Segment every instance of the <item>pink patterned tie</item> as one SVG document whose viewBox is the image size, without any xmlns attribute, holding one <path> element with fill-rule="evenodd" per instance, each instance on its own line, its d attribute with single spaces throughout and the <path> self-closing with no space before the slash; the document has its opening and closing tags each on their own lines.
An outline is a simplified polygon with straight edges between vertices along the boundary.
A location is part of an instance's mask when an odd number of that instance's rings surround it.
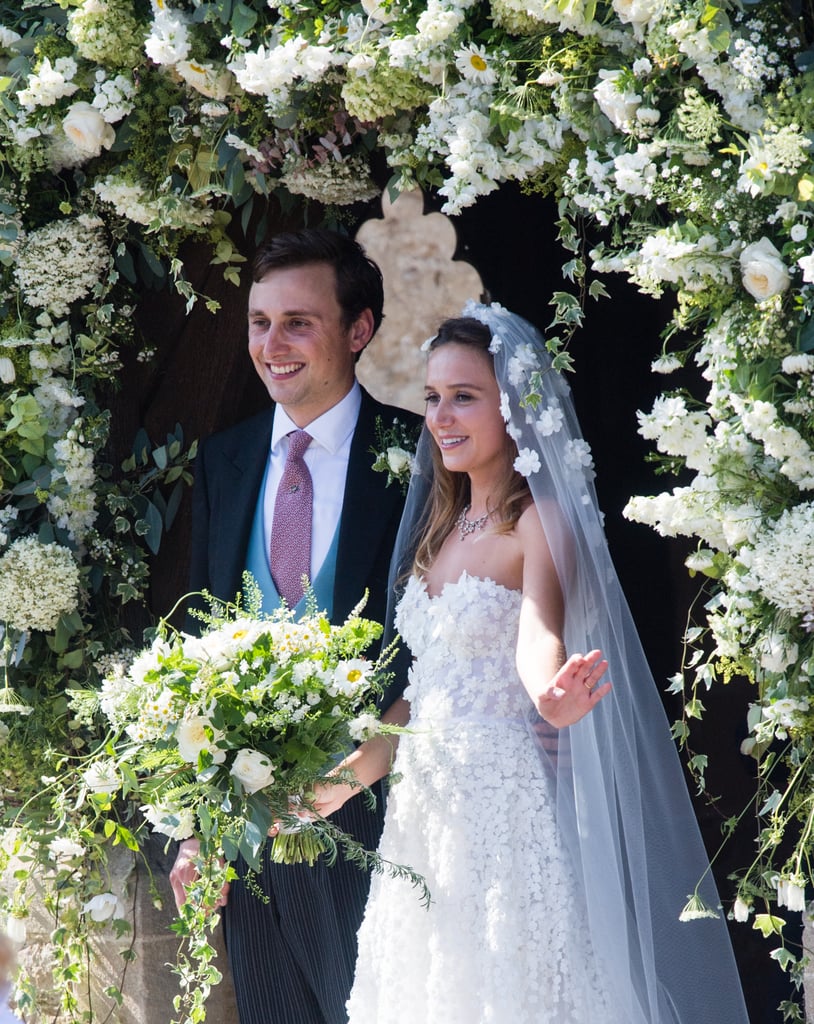
<svg viewBox="0 0 814 1024">
<path fill-rule="evenodd" d="M 272 524 L 270 550 L 270 569 L 278 592 L 290 608 L 294 608 L 303 594 L 302 576 L 310 576 L 313 486 L 311 476 L 303 458 L 304 453 L 312 439 L 306 431 L 299 430 L 289 433 L 289 451 L 277 492 Z"/>
</svg>

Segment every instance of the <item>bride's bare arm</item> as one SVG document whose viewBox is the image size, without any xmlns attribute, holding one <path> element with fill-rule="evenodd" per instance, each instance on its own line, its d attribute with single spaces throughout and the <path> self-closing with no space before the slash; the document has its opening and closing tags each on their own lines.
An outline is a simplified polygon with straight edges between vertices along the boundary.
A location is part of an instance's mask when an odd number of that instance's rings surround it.
<svg viewBox="0 0 814 1024">
<path fill-rule="evenodd" d="M 572 654 L 567 660 L 563 640 L 564 604 L 558 576 L 543 529 L 533 504 L 522 515 L 516 527 L 523 554 L 523 586 L 516 660 L 519 674 L 540 715 L 556 728 L 573 724 L 590 711 L 610 690 L 610 683 L 598 683 L 608 666 L 598 651 Z"/>
<path fill-rule="evenodd" d="M 333 813 L 341 807 L 352 797 L 360 792 L 359 786 L 368 787 L 390 772 L 396 752 L 399 738 L 397 734 L 380 734 L 366 741 L 345 758 L 330 774 L 336 775 L 349 769 L 357 781 L 358 785 L 346 783 L 326 784 L 316 787 L 314 805 L 315 810 L 324 817 Z M 399 697 L 382 715 L 382 723 L 404 726 L 409 722 L 409 702 Z"/>
</svg>

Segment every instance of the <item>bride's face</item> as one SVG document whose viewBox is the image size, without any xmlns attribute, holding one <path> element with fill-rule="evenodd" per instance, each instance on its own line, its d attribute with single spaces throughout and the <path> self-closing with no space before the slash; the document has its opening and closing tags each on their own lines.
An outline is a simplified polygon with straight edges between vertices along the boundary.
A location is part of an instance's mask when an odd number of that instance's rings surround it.
<svg viewBox="0 0 814 1024">
<path fill-rule="evenodd" d="M 487 354 L 473 347 L 452 342 L 443 345 L 431 353 L 428 360 L 425 393 L 427 426 L 440 449 L 445 466 L 449 471 L 488 476 L 502 474 L 507 458 L 507 436 L 503 419 L 500 413 L 500 395 L 491 362 Z"/>
</svg>

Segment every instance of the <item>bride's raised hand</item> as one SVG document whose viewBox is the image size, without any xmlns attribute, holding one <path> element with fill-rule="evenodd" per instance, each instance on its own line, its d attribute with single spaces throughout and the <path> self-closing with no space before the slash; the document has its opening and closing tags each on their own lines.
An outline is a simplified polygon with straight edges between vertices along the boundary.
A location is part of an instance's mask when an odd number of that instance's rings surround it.
<svg viewBox="0 0 814 1024">
<path fill-rule="evenodd" d="M 599 683 L 609 665 L 598 649 L 585 654 L 572 654 L 551 679 L 545 691 L 538 699 L 538 709 L 543 718 L 555 727 L 559 728 L 574 724 L 592 710 L 611 689 L 610 682 Z"/>
</svg>

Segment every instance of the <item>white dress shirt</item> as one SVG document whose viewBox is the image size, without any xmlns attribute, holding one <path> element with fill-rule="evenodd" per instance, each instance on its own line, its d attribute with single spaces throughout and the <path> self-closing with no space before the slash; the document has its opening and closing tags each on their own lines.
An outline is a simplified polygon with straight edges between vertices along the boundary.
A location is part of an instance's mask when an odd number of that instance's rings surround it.
<svg viewBox="0 0 814 1024">
<path fill-rule="evenodd" d="M 361 390 L 357 381 L 342 400 L 304 428 L 313 440 L 306 450 L 303 458 L 313 480 L 313 507 L 311 553 L 311 580 L 317 575 L 330 548 L 341 514 L 351 444 L 361 405 Z M 275 407 L 270 453 L 270 463 L 264 495 L 264 537 L 266 553 L 270 550 L 271 531 L 277 490 L 284 470 L 289 444 L 288 433 L 298 429 L 281 405 Z"/>
</svg>

